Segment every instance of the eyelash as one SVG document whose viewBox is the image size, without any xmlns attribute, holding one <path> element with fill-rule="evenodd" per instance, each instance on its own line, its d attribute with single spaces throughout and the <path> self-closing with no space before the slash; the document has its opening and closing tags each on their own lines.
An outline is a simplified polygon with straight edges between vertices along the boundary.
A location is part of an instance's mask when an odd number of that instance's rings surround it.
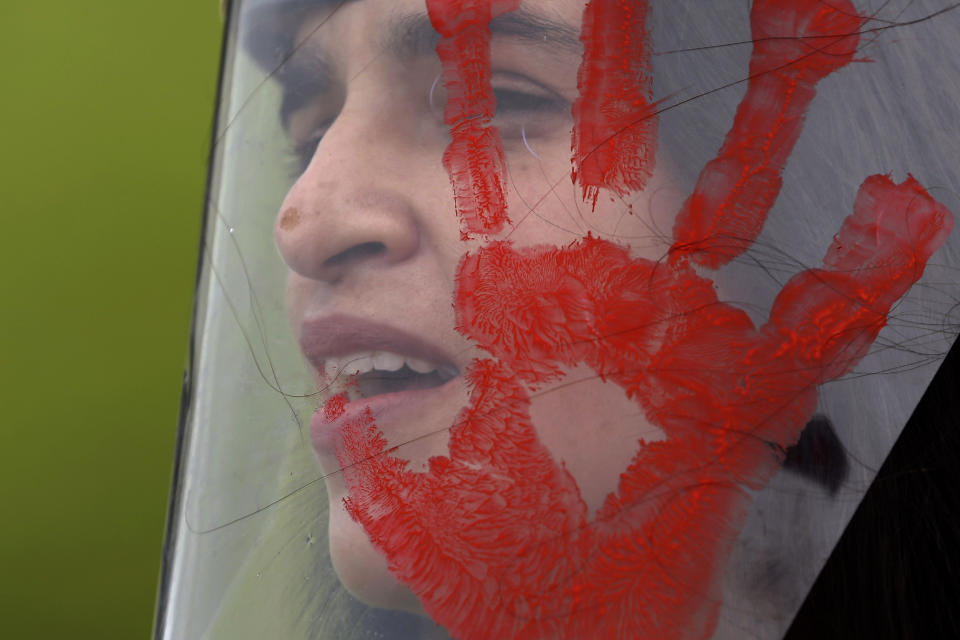
<svg viewBox="0 0 960 640">
<path fill-rule="evenodd" d="M 314 155 L 319 144 L 326 132 L 333 123 L 333 119 L 329 119 L 313 130 L 313 132 L 305 139 L 295 145 L 291 151 L 291 160 L 293 163 L 292 174 L 295 179 L 304 173 Z"/>
<path fill-rule="evenodd" d="M 503 137 L 511 139 L 521 137 L 525 122 L 521 119 L 528 118 L 533 114 L 551 116 L 569 114 L 569 104 L 560 96 L 495 87 L 494 92 L 497 102 L 497 111 L 494 122 L 500 130 Z M 323 122 L 305 139 L 295 145 L 290 154 L 293 164 L 292 177 L 296 178 L 305 171 L 316 152 L 317 147 L 336 118 L 332 118 Z M 535 129 L 527 129 L 523 136 L 536 137 Z"/>
<path fill-rule="evenodd" d="M 566 110 L 566 103 L 560 98 L 537 93 L 529 93 L 516 90 L 494 90 L 496 98 L 498 115 L 502 115 L 501 111 L 528 113 L 543 113 L 560 112 Z"/>
</svg>

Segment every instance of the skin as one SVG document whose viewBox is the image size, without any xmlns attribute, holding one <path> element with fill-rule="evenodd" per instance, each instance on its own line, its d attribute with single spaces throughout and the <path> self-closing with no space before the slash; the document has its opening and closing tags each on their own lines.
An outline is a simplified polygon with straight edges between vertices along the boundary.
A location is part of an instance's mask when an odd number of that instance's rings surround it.
<svg viewBox="0 0 960 640">
<path fill-rule="evenodd" d="M 286 302 L 295 334 L 305 319 L 345 314 L 382 322 L 433 343 L 462 371 L 482 352 L 456 331 L 452 304 L 456 268 L 464 254 L 482 243 L 461 240 L 449 177 L 440 160 L 450 138 L 442 118 L 443 83 L 430 92 L 441 65 L 432 50 L 408 57 L 381 45 L 400 16 L 425 13 L 418 0 L 364 0 L 312 15 L 302 23 L 297 40 L 306 42 L 297 55 L 302 61 L 321 57 L 329 62 L 335 78 L 328 89 L 289 115 L 288 130 L 294 146 L 318 146 L 303 159 L 308 163 L 280 206 L 275 229 L 277 247 L 290 269 Z M 632 255 L 655 261 L 665 253 L 673 213 L 682 201 L 682 191 L 671 181 L 668 161 L 661 156 L 646 189 L 626 200 L 602 196 L 592 212 L 570 180 L 570 106 L 577 95 L 577 68 L 583 52 L 575 42 L 538 44 L 495 34 L 492 44 L 492 84 L 500 105 L 494 124 L 500 128 L 507 162 L 507 201 L 512 223 L 504 235 L 518 247 L 541 245 L 563 246 L 588 233 L 630 247 Z M 664 435 L 617 386 L 603 382 L 587 367 L 576 367 L 559 383 L 545 386 L 532 398 L 531 415 L 540 440 L 572 475 L 591 514 L 615 488 L 635 451 L 622 443 L 660 440 Z M 320 454 L 331 505 L 329 536 L 333 561 L 342 583 L 362 600 L 377 606 L 419 611 L 419 602 L 389 572 L 383 558 L 342 506 L 347 491 L 335 457 Z M 459 377 L 450 393 L 419 412 L 415 421 L 378 422 L 390 446 L 403 445 L 398 453 L 420 470 L 431 456 L 447 454 L 448 429 L 467 400 L 467 388 Z M 524 1 L 522 8 L 579 31 L 583 1 Z M 381 250 L 342 261 L 329 260 L 366 243 L 380 243 Z M 583 424 L 590 422 L 609 437 L 585 438 Z M 411 435 L 429 435 L 410 443 Z"/>
</svg>

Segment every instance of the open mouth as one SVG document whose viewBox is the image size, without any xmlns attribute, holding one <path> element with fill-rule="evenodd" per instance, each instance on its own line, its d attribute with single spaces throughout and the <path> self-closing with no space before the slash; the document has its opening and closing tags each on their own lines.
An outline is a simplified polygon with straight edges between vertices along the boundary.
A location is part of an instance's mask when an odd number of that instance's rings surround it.
<svg viewBox="0 0 960 640">
<path fill-rule="evenodd" d="M 337 386 L 344 385 L 352 399 L 365 399 L 385 394 L 428 389 L 439 387 L 460 374 L 459 370 L 452 364 L 435 362 L 385 351 L 374 351 L 349 354 L 342 357 L 325 359 L 324 372 Z"/>
</svg>

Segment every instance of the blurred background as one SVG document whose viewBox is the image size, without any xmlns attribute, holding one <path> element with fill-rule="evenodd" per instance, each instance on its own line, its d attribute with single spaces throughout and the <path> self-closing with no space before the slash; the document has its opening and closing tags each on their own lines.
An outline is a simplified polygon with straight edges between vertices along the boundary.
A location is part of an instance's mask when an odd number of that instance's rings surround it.
<svg viewBox="0 0 960 640">
<path fill-rule="evenodd" d="M 151 634 L 174 449 L 182 374 L 185 363 L 223 22 L 217 0 L 168 0 L 160 2 L 54 0 L 0 3 L 0 54 L 5 61 L 0 99 L 0 310 L 0 497 L 0 638 L 147 638 Z"/>
</svg>

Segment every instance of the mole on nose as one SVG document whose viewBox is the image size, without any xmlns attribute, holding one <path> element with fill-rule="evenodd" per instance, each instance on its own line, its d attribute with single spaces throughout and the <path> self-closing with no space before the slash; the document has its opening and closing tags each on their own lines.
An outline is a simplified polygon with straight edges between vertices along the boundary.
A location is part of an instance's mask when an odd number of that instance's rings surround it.
<svg viewBox="0 0 960 640">
<path fill-rule="evenodd" d="M 279 221 L 279 228 L 284 231 L 289 231 L 294 229 L 300 223 L 301 217 L 299 210 L 295 207 L 289 207 L 281 213 Z"/>
</svg>

